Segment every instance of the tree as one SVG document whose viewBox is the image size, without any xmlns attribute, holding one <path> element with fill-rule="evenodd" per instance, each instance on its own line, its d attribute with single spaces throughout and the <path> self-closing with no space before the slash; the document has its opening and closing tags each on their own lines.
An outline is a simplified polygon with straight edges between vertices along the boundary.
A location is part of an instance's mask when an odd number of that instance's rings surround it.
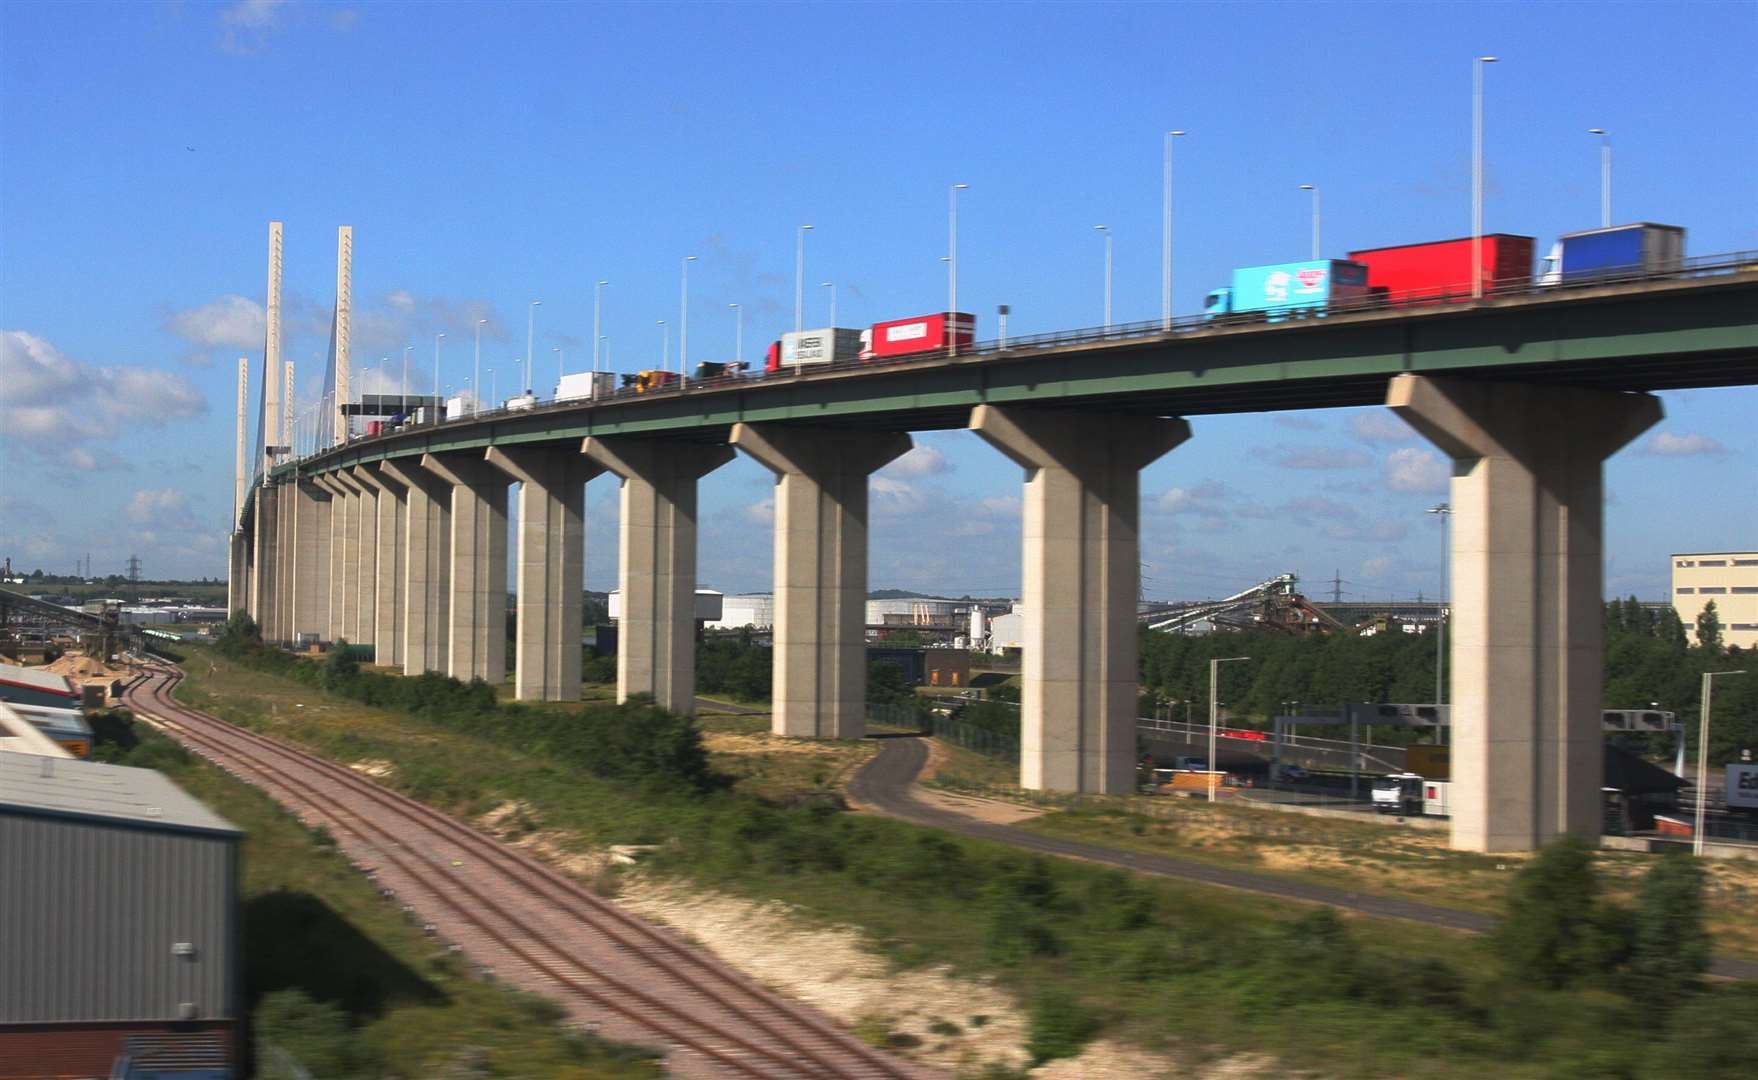
<svg viewBox="0 0 1758 1080">
<path fill-rule="evenodd" d="M 880 661 L 869 664 L 866 699 L 870 704 L 898 704 L 905 703 L 915 696 L 914 689 L 909 684 L 901 667 L 888 661 Z"/>
<path fill-rule="evenodd" d="M 1723 652 L 1722 627 L 1715 601 L 1709 601 L 1696 619 L 1697 644 L 1711 655 L 1719 655 Z"/>
<path fill-rule="evenodd" d="M 1568 834 L 1544 848 L 1537 857 L 1519 872 L 1507 893 L 1503 917 L 1492 934 L 1492 944 L 1507 974 L 1518 982 L 1556 990 L 1604 972 L 1616 965 L 1620 950 L 1612 929 L 1624 913 L 1600 902 L 1591 849 L 1581 838 Z"/>
<path fill-rule="evenodd" d="M 1633 994 L 1652 1006 L 1662 1006 L 1677 999 L 1684 992 L 1695 989 L 1710 960 L 1710 938 L 1704 920 L 1704 873 L 1696 858 L 1681 853 L 1662 856 L 1644 876 L 1634 920 L 1630 963 Z"/>
</svg>

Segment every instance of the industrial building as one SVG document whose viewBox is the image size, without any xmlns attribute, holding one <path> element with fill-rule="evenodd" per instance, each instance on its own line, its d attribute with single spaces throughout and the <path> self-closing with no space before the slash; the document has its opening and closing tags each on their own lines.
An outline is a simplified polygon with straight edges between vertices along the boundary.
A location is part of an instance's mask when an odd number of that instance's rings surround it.
<svg viewBox="0 0 1758 1080">
<path fill-rule="evenodd" d="M 1750 649 L 1758 646 L 1758 551 L 1681 553 L 1671 556 L 1672 603 L 1692 642 L 1696 643 L 1696 620 L 1710 601 L 1714 601 L 1721 624 L 1723 645 Z"/>
<path fill-rule="evenodd" d="M 7 862 L 0 889 L 0 1076 L 107 1077 L 120 1059 L 152 1047 L 157 1054 L 174 1049 L 191 1073 L 219 1078 L 241 1074 L 244 1009 L 239 936 L 239 830 L 155 771 L 0 750 L 0 848 Z"/>
</svg>

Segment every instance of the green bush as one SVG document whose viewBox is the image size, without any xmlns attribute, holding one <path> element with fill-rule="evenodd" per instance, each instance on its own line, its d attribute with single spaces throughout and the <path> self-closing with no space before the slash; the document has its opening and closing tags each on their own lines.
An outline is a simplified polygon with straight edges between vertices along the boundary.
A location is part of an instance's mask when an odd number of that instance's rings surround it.
<svg viewBox="0 0 1758 1080">
<path fill-rule="evenodd" d="M 1667 855 L 1657 860 L 1644 877 L 1633 922 L 1629 960 L 1632 995 L 1663 1009 L 1682 995 L 1697 988 L 1709 965 L 1711 942 L 1704 920 L 1704 872 L 1695 858 L 1680 853 Z"/>
<path fill-rule="evenodd" d="M 1053 1059 L 1076 1056 L 1103 1026 L 1097 1013 L 1063 990 L 1048 989 L 1039 993 L 1032 1004 L 1029 1017 L 1029 1032 L 1026 1048 L 1035 1067 Z"/>
<path fill-rule="evenodd" d="M 1508 976 L 1517 983 L 1552 989 L 1577 984 L 1615 969 L 1623 951 L 1618 932 L 1620 913 L 1602 903 L 1590 847 L 1581 839 L 1570 834 L 1552 843 L 1518 873 L 1507 894 L 1504 915 L 1490 938 Z"/>
<path fill-rule="evenodd" d="M 332 1003 L 312 1001 L 303 991 L 292 989 L 266 994 L 254 1013 L 255 1034 L 263 1046 L 258 1076 L 280 1080 L 292 1080 L 300 1074 L 291 1066 L 302 1068 L 309 1077 L 342 1078 L 363 1074 L 368 1064 L 343 1011 Z M 281 1060 L 283 1054 L 292 1061 Z"/>
</svg>

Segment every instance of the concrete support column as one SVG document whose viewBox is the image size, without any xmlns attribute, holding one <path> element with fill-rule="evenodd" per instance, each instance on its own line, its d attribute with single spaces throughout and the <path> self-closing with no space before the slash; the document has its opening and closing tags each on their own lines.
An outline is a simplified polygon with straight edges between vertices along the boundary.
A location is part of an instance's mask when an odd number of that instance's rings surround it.
<svg viewBox="0 0 1758 1080">
<path fill-rule="evenodd" d="M 356 465 L 350 472 L 358 482 L 375 490 L 376 523 L 374 537 L 376 547 L 373 622 L 374 662 L 381 666 L 403 665 L 403 639 L 405 532 L 407 508 L 406 487 L 376 468 Z"/>
<path fill-rule="evenodd" d="M 1563 832 L 1595 839 L 1601 830 L 1602 729 L 1603 460 L 1662 418 L 1662 403 L 1651 395 L 1406 374 L 1393 378 L 1387 399 L 1391 408 L 1453 459 L 1451 567 L 1452 756 L 1451 835 L 1454 849 L 1494 852 L 1535 849 Z"/>
<path fill-rule="evenodd" d="M 1025 469 L 1024 501 L 1021 785 L 1029 789 L 1126 794 L 1134 790 L 1138 675 L 1137 636 L 1140 570 L 1139 470 L 1190 437 L 1186 421 L 1129 414 L 1098 414 L 983 405 L 973 410 L 970 428 Z"/>
<path fill-rule="evenodd" d="M 446 671 L 450 625 L 451 521 L 451 484 L 419 467 L 414 461 L 383 461 L 378 467 L 384 477 L 401 485 L 405 494 L 405 515 L 403 571 L 402 661 L 406 675 Z"/>
<path fill-rule="evenodd" d="M 516 554 L 515 694 L 519 700 L 576 701 L 580 697 L 583 624 L 584 485 L 601 470 L 569 447 L 490 447 L 486 453 L 486 461 L 519 484 Z"/>
<path fill-rule="evenodd" d="M 775 588 L 773 731 L 782 735 L 837 738 L 861 738 L 865 721 L 868 479 L 870 474 L 909 450 L 909 435 L 740 422 L 732 428 L 731 443 L 777 474 L 775 501 Z"/>
<path fill-rule="evenodd" d="M 370 646 L 375 645 L 375 616 L 378 573 L 377 515 L 377 487 L 359 480 L 350 469 L 330 474 L 338 485 L 348 490 L 353 517 L 348 558 L 353 570 L 353 589 L 348 592 L 349 603 L 345 611 L 346 635 L 352 644 Z"/>
<path fill-rule="evenodd" d="M 273 623 L 277 574 L 278 502 L 275 488 L 265 483 L 255 489 L 256 504 L 253 520 L 255 558 L 252 579 L 250 614 L 266 640 L 275 640 Z"/>
<path fill-rule="evenodd" d="M 422 456 L 422 467 L 451 486 L 451 558 L 447 673 L 466 682 L 477 677 L 497 687 L 506 676 L 506 614 L 508 577 L 507 546 L 508 478 L 478 456 L 457 453 Z"/>
<path fill-rule="evenodd" d="M 245 533 L 235 528 L 228 536 L 229 557 L 228 588 L 228 616 L 246 606 L 249 576 L 249 542 Z"/>
<path fill-rule="evenodd" d="M 359 501 L 351 488 L 344 485 L 332 474 L 321 478 L 324 485 L 332 494 L 332 532 L 330 592 L 331 598 L 330 639 L 334 641 L 346 639 L 355 625 L 359 571 L 358 528 Z"/>
<path fill-rule="evenodd" d="M 325 488 L 307 479 L 294 486 L 294 550 L 292 556 L 294 567 L 294 587 L 292 599 L 292 630 L 295 640 L 299 634 L 311 634 L 323 638 L 328 636 L 330 624 L 330 589 L 333 498 Z"/>
<path fill-rule="evenodd" d="M 294 509 L 296 494 L 294 483 L 284 483 L 274 488 L 277 505 L 277 545 L 275 601 L 271 622 L 273 629 L 272 640 L 290 642 L 294 640 L 293 623 L 293 606 L 295 595 L 295 578 L 296 546 L 294 536 Z"/>
<path fill-rule="evenodd" d="M 621 477 L 620 552 L 619 588 L 622 606 L 618 624 L 618 701 L 640 694 L 650 695 L 661 708 L 688 715 L 694 712 L 696 625 L 695 621 L 697 489 L 700 478 L 735 457 L 732 447 L 634 438 L 587 438 L 582 450 L 591 460 Z"/>
</svg>

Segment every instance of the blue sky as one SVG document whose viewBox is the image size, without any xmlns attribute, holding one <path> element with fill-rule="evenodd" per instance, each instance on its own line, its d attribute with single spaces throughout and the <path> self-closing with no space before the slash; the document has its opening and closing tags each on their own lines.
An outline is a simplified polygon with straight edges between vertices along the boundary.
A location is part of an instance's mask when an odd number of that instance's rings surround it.
<svg viewBox="0 0 1758 1080">
<path fill-rule="evenodd" d="M 1486 81 L 1487 229 L 1551 238 L 1598 224 L 1598 125 L 1614 133 L 1616 219 L 1684 224 L 1691 254 L 1758 249 L 1757 4 L 644 5 L 211 3 L 92 5 L 9 3 L 0 10 L 0 556 L 65 573 L 88 550 L 101 573 L 139 552 L 149 574 L 223 575 L 236 357 L 260 354 L 266 222 L 285 221 L 288 343 L 304 395 L 316 394 L 333 298 L 335 227 L 355 226 L 356 365 L 413 346 L 424 383 L 436 332 L 447 332 L 441 382 L 463 383 L 475 318 L 490 318 L 482 349 L 504 395 L 536 297 L 539 369 L 547 386 L 558 345 L 575 371 L 590 353 L 593 280 L 607 278 L 604 333 L 620 370 L 658 362 L 661 319 L 678 323 L 679 259 L 691 253 L 691 361 L 732 353 L 732 303 L 745 304 L 747 358 L 792 322 L 794 226 L 808 221 L 808 325 L 823 324 L 832 280 L 843 326 L 937 310 L 945 303 L 945 187 L 960 181 L 960 302 L 992 337 L 995 304 L 1010 303 L 1015 334 L 1101 322 L 1104 222 L 1116 235 L 1116 318 L 1158 314 L 1161 131 L 1178 126 L 1176 309 L 1189 314 L 1231 268 L 1306 256 L 1311 182 L 1324 189 L 1326 253 L 1468 233 L 1471 56 L 1500 54 Z M 1294 570 L 1317 596 L 1336 572 L 1349 596 L 1406 597 L 1435 590 L 1439 539 L 1426 507 L 1444 498 L 1444 465 L 1380 409 L 1195 419 L 1193 439 L 1142 475 L 1148 595 L 1214 595 Z M 1663 598 L 1669 551 L 1758 547 L 1758 390 L 1667 393 L 1667 421 L 1608 464 L 1607 590 Z M 1018 471 L 967 432 L 922 434 L 919 451 L 875 479 L 872 585 L 997 595 L 1018 591 Z M 769 585 L 768 474 L 742 459 L 703 484 L 701 578 L 730 591 Z M 615 482 L 606 476 L 590 486 L 589 585 L 615 581 Z"/>
</svg>

